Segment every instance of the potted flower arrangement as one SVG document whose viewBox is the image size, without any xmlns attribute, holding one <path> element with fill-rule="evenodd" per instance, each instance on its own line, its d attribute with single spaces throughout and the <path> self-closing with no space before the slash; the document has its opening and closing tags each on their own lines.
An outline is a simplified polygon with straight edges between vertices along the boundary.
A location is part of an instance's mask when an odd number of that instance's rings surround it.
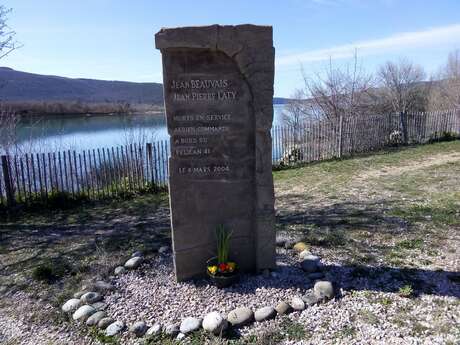
<svg viewBox="0 0 460 345">
<path fill-rule="evenodd" d="M 219 225 L 216 232 L 217 238 L 217 257 L 210 258 L 207 262 L 207 273 L 210 278 L 218 288 L 226 288 L 239 280 L 239 276 L 237 266 L 235 262 L 229 260 L 228 256 L 231 233 L 227 231 L 223 225 Z"/>
</svg>

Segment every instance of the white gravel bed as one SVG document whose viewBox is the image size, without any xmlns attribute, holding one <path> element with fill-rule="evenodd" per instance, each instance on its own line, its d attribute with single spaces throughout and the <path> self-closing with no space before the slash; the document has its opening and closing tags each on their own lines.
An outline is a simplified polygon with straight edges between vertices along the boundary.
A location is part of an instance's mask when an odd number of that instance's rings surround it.
<svg viewBox="0 0 460 345">
<path fill-rule="evenodd" d="M 412 299 L 400 297 L 396 292 L 401 283 L 395 271 L 374 269 L 369 267 L 364 276 L 353 276 L 351 267 L 343 267 L 334 262 L 329 262 L 323 258 L 322 265 L 328 265 L 325 278 L 348 290 L 339 289 L 337 298 L 324 304 L 309 307 L 305 310 L 260 323 L 256 322 L 237 331 L 243 336 L 258 335 L 273 331 L 278 332 L 284 320 L 288 319 L 303 326 L 307 332 L 303 340 L 284 340 L 283 344 L 434 344 L 457 343 L 460 339 L 460 306 L 458 286 L 449 282 L 443 272 L 418 271 L 418 278 L 427 283 L 434 289 L 433 294 L 424 294 Z M 246 306 L 253 310 L 265 306 L 274 306 L 282 300 L 290 301 L 293 296 L 302 295 L 314 286 L 301 269 L 296 255 L 290 251 L 279 250 L 277 257 L 278 271 L 270 277 L 243 275 L 240 283 L 233 287 L 221 290 L 213 286 L 206 280 L 177 284 L 174 279 L 172 259 L 170 255 L 159 255 L 135 270 L 116 278 L 113 282 L 117 288 L 114 294 L 106 296 L 108 314 L 115 319 L 124 321 L 128 326 L 141 319 L 149 325 L 159 322 L 164 325 L 179 322 L 188 316 L 201 317 L 212 311 L 218 311 L 225 315 L 235 307 Z M 121 336 L 127 344 L 134 344 L 135 340 L 125 333 Z"/>
<path fill-rule="evenodd" d="M 114 281 L 118 291 L 111 295 L 107 296 L 105 300 L 108 304 L 107 313 L 115 319 L 121 320 L 129 324 L 139 320 L 145 321 L 149 324 L 156 322 L 167 324 L 180 321 L 188 316 L 203 317 L 209 312 L 218 311 L 224 314 L 239 306 L 244 306 L 254 309 L 266 306 L 275 306 L 278 302 L 285 300 L 289 301 L 292 296 L 303 294 L 312 287 L 312 283 L 301 269 L 297 261 L 288 255 L 278 254 L 277 259 L 279 268 L 275 274 L 269 277 L 242 275 L 239 283 L 232 287 L 224 289 L 218 289 L 207 280 L 183 283 L 176 283 L 174 278 L 172 257 L 170 255 L 157 257 L 137 270 L 129 272 Z"/>
</svg>

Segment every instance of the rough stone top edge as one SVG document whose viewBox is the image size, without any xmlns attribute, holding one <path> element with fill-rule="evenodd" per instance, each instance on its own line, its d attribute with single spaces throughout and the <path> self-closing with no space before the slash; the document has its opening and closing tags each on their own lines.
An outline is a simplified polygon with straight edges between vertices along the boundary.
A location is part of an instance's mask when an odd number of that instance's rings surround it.
<svg viewBox="0 0 460 345">
<path fill-rule="evenodd" d="M 273 27 L 268 25 L 241 24 L 235 25 L 223 25 L 216 24 L 205 26 L 190 26 L 170 28 L 163 28 L 155 34 L 155 46 L 157 49 L 180 48 L 197 48 L 214 49 L 218 46 L 218 41 L 222 39 L 238 36 L 243 40 L 248 34 L 255 35 L 262 41 L 273 41 Z"/>
</svg>

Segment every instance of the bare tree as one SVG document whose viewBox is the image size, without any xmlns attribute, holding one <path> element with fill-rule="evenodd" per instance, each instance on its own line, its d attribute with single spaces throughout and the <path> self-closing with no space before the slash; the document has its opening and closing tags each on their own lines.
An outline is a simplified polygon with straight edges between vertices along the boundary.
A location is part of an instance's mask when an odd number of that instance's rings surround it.
<svg viewBox="0 0 460 345">
<path fill-rule="evenodd" d="M 312 78 L 307 76 L 303 70 L 304 88 L 304 93 L 308 100 L 305 108 L 311 118 L 318 119 L 326 119 L 334 121 L 342 117 L 347 117 L 355 115 L 364 115 L 367 111 L 366 109 L 369 102 L 369 92 L 372 88 L 373 82 L 372 76 L 366 73 L 359 62 L 356 51 L 353 60 L 351 64 L 347 64 L 343 67 L 338 67 L 334 65 L 331 58 L 329 64 L 323 76 L 318 73 Z"/>
<path fill-rule="evenodd" d="M 359 62 L 356 51 L 352 62 L 341 66 L 334 65 L 331 58 L 328 65 L 323 73 L 316 73 L 311 77 L 306 74 L 302 67 L 302 74 L 304 82 L 303 88 L 296 91 L 292 99 L 289 101 L 283 114 L 284 122 L 290 126 L 293 131 L 294 146 L 288 154 L 297 158 L 301 159 L 300 154 L 299 145 L 302 141 L 303 125 L 312 121 L 331 121 L 335 126 L 338 131 L 341 123 L 340 119 L 344 117 L 358 116 L 367 114 L 371 99 L 369 91 L 372 89 L 373 81 L 372 76 L 366 73 Z"/>
<path fill-rule="evenodd" d="M 455 50 L 449 54 L 446 65 L 443 66 L 437 76 L 438 81 L 437 84 L 438 87 L 434 88 L 430 98 L 430 108 L 434 110 L 458 108 L 460 107 L 460 50 Z"/>
<path fill-rule="evenodd" d="M 394 112 L 406 114 L 411 111 L 423 111 L 426 105 L 426 100 L 429 90 L 429 83 L 425 83 L 426 74 L 421 66 L 417 65 L 406 59 L 401 59 L 397 62 L 387 62 L 378 69 L 378 77 L 382 90 L 382 94 L 384 98 L 391 106 Z"/>
<path fill-rule="evenodd" d="M 19 116 L 12 110 L 3 106 L 0 101 L 0 151 L 3 154 L 13 154 L 12 149 L 17 147 L 16 143 L 17 137 L 17 129 L 19 120 Z M 11 9 L 7 9 L 4 5 L 0 5 L 0 59 L 2 59 L 13 51 L 18 48 L 18 44 L 15 38 L 15 32 L 10 29 L 7 24 L 7 16 L 11 11 Z"/>
<path fill-rule="evenodd" d="M 292 97 L 288 101 L 285 105 L 282 114 L 283 123 L 288 126 L 298 128 L 308 120 L 310 119 L 310 115 L 308 107 L 308 102 L 305 98 L 303 90 L 296 90 Z"/>
<path fill-rule="evenodd" d="M 19 44 L 15 39 L 15 31 L 11 30 L 7 24 L 7 17 L 11 10 L 7 8 L 3 5 L 0 5 L 0 59 L 5 57 L 13 51 L 19 48 Z"/>
<path fill-rule="evenodd" d="M 427 106 L 431 83 L 426 82 L 426 74 L 422 67 L 413 63 L 406 59 L 401 59 L 397 62 L 387 62 L 378 69 L 378 77 L 381 88 L 379 92 L 383 97 L 383 101 L 387 103 L 392 111 L 400 114 L 400 120 L 403 133 L 403 139 L 404 143 L 408 144 L 407 116 L 409 112 L 425 111 Z"/>
</svg>

